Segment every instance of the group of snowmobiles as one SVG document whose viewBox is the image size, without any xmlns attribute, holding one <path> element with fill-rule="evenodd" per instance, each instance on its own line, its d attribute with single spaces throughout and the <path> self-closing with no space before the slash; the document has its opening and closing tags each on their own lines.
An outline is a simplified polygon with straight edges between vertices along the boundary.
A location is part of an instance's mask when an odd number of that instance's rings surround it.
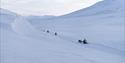
<svg viewBox="0 0 125 63">
<path fill-rule="evenodd" d="M 78 40 L 78 43 L 84 44 L 88 44 L 87 40 L 85 39 L 81 40 Z M 54 35 L 57 36 L 57 32 L 55 32 Z M 50 33 L 50 31 L 48 30 L 45 32 Z"/>
</svg>

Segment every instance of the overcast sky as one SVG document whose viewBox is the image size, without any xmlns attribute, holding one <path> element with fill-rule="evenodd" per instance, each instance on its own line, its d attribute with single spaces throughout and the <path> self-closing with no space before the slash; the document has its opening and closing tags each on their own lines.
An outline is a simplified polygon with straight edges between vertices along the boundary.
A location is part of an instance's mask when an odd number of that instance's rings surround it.
<svg viewBox="0 0 125 63">
<path fill-rule="evenodd" d="M 100 0 L 1 0 L 1 7 L 5 9 L 8 9 L 19 14 L 24 15 L 57 15 L 55 16 L 66 14 L 77 10 L 82 9 L 84 8 L 92 5 L 99 1 L 102 1 Z"/>
</svg>

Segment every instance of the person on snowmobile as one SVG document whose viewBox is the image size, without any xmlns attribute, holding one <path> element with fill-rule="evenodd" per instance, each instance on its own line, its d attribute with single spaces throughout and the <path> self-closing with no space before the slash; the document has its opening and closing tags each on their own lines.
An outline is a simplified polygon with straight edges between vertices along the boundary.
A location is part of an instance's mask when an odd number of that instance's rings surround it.
<svg viewBox="0 0 125 63">
<path fill-rule="evenodd" d="M 88 44 L 87 40 L 85 39 L 81 42 L 83 42 L 83 44 Z"/>
<path fill-rule="evenodd" d="M 55 32 L 54 35 L 57 36 L 57 32 Z"/>
</svg>

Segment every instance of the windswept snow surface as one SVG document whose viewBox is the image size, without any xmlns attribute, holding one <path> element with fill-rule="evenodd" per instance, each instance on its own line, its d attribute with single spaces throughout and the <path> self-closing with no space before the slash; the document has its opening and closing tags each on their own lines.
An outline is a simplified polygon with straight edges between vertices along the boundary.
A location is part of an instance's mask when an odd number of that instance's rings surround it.
<svg viewBox="0 0 125 63">
<path fill-rule="evenodd" d="M 18 15 L 12 12 L 8 11 L 5 10 L 0 13 L 0 18 L 2 15 L 2 20 L 0 20 L 0 28 L 1 54 L 1 63 L 125 63 L 125 42 L 124 37 L 125 39 L 124 33 L 125 35 L 125 29 L 124 25 L 125 23 L 124 19 L 124 15 L 119 13 L 118 11 L 114 13 L 110 14 L 109 13 L 107 14 L 103 13 L 99 15 L 97 14 L 93 15 L 93 13 L 90 13 L 91 16 L 80 16 L 87 12 L 91 12 L 88 7 L 88 11 L 81 10 L 72 14 L 67 15 L 45 20 L 37 21 L 32 22 L 27 20 L 27 18 Z M 83 39 L 85 38 L 88 40 L 89 44 L 84 45 L 77 42 L 79 39 Z M 100 4 L 103 6 L 107 6 L 105 4 L 101 4 L 101 3 L 106 2 L 109 4 L 112 2 L 119 1 L 117 2 L 122 1 L 123 3 L 123 0 L 109 0 L 109 2 L 107 2 L 107 0 L 101 2 L 95 5 L 98 5 Z M 97 8 L 99 7 L 94 6 L 90 8 L 94 8 L 99 9 L 102 7 Z M 58 34 L 56 37 L 53 32 L 57 32 Z M 50 31 L 50 33 L 46 33 L 46 29 Z M 9 18 L 13 16 L 13 20 Z M 119 10 L 122 12 L 124 13 L 123 10 Z M 10 17 L 5 17 L 7 16 L 11 16 Z"/>
</svg>

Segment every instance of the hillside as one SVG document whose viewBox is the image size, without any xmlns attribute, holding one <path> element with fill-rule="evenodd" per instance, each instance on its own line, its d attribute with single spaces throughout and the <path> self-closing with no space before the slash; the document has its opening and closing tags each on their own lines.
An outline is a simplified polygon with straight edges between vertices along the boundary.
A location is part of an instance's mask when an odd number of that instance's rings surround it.
<svg viewBox="0 0 125 63">
<path fill-rule="evenodd" d="M 124 13 L 124 9 L 122 6 L 118 6 L 118 9 L 116 5 L 122 5 L 123 0 L 106 0 L 95 4 L 95 5 L 85 9 L 77 11 L 67 15 L 51 18 L 47 19 L 49 18 L 44 19 L 40 17 L 33 17 L 34 20 L 31 20 L 24 16 L 21 16 L 17 14 L 10 11 L 6 10 L 5 9 L 0 12 L 0 17 L 2 17 L 0 21 L 0 35 L 1 49 L 0 47 L 1 53 L 1 63 L 125 63 L 124 58 L 125 60 L 125 53 L 124 55 L 125 49 L 125 41 L 124 37 L 125 31 L 124 23 L 125 23 L 124 19 L 124 15 L 120 13 Z M 86 37 L 88 44 L 86 44 L 78 43 L 78 40 L 82 40 Z M 107 11 L 108 8 L 112 8 L 112 12 Z M 116 2 L 121 2 L 121 4 L 116 4 Z M 55 37 L 54 33 L 57 32 L 56 36 Z M 103 9 L 101 9 L 105 6 L 107 6 Z M 114 8 L 117 8 L 117 12 Z M 49 32 L 46 31 L 49 30 Z"/>
</svg>

